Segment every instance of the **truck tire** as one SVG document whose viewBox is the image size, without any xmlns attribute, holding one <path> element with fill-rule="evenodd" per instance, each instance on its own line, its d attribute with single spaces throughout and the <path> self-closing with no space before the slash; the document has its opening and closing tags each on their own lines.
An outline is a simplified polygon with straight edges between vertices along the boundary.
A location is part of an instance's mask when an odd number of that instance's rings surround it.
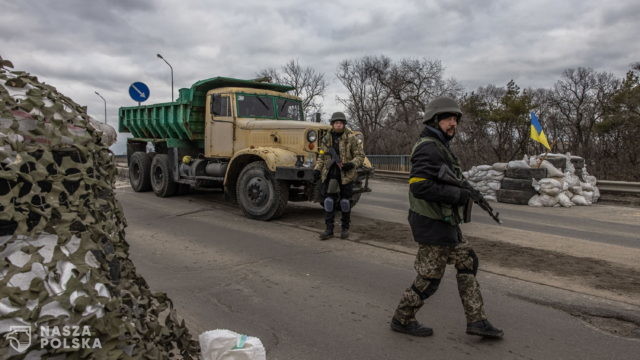
<svg viewBox="0 0 640 360">
<path fill-rule="evenodd" d="M 530 198 L 537 194 L 532 187 L 530 191 L 514 190 L 509 190 L 501 189 L 496 192 L 497 196 L 497 201 L 503 203 L 507 203 L 521 205 L 527 205 Z"/>
<path fill-rule="evenodd" d="M 168 197 L 174 195 L 177 190 L 178 184 L 174 182 L 171 176 L 168 158 L 167 154 L 156 154 L 153 158 L 150 170 L 151 186 L 155 194 L 160 197 Z"/>
<path fill-rule="evenodd" d="M 500 189 L 508 190 L 533 191 L 532 179 L 516 179 L 504 177 L 501 182 Z"/>
<path fill-rule="evenodd" d="M 238 203 L 244 215 L 249 218 L 259 220 L 268 220 L 276 218 L 282 215 L 286 207 L 288 199 L 288 184 L 276 180 L 263 161 L 257 161 L 247 165 L 241 172 L 238 179 L 236 187 L 236 194 Z"/>
<path fill-rule="evenodd" d="M 505 173 L 505 177 L 517 179 L 541 179 L 547 177 L 547 168 L 508 168 Z"/>
<path fill-rule="evenodd" d="M 145 192 L 151 190 L 151 181 L 150 177 L 151 159 L 145 152 L 135 152 L 131 157 L 129 167 L 129 178 L 132 189 L 137 192 Z"/>
</svg>

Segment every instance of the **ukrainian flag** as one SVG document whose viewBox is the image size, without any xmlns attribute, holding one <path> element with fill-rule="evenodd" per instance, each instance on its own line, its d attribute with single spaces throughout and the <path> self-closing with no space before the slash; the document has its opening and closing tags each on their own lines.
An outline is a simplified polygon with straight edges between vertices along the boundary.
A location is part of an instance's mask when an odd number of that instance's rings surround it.
<svg viewBox="0 0 640 360">
<path fill-rule="evenodd" d="M 551 148 L 537 116 L 533 111 L 530 114 L 531 121 L 530 130 L 530 137 L 534 140 L 540 143 L 544 146 L 549 150 L 551 150 Z"/>
</svg>

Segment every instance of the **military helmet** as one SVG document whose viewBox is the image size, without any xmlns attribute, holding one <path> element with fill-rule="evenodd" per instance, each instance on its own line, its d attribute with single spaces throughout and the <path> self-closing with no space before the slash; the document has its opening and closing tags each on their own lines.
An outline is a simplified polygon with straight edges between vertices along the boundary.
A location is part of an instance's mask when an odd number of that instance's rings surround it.
<svg viewBox="0 0 640 360">
<path fill-rule="evenodd" d="M 342 112 L 334 112 L 331 117 L 330 122 L 330 124 L 332 124 L 336 121 L 343 121 L 345 125 L 347 124 L 347 120 L 345 114 Z"/>
<path fill-rule="evenodd" d="M 425 112 L 423 118 L 423 123 L 428 124 L 426 123 L 435 122 L 435 117 L 440 114 L 449 113 L 458 115 L 458 122 L 462 116 L 462 112 L 457 102 L 452 98 L 443 96 L 434 99 L 426 105 Z"/>
</svg>

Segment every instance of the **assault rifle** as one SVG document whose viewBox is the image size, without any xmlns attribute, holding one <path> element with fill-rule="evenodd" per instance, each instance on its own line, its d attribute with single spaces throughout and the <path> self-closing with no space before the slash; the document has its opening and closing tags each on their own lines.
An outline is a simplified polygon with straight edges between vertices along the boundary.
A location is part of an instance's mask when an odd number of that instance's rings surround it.
<svg viewBox="0 0 640 360">
<path fill-rule="evenodd" d="M 330 147 L 329 145 L 328 150 L 330 156 L 330 160 L 328 164 L 327 165 L 327 169 L 330 169 L 333 164 L 337 164 L 340 169 L 342 167 L 342 163 L 335 149 L 331 145 Z"/>
<path fill-rule="evenodd" d="M 491 218 L 499 224 L 503 224 L 499 217 L 499 213 L 494 211 L 490 204 L 485 200 L 481 193 L 477 190 L 466 180 L 458 180 L 452 170 L 447 165 L 443 164 L 440 169 L 438 174 L 438 178 L 441 182 L 461 188 L 470 191 L 472 200 L 492 217 Z M 465 218 L 467 218 L 467 214 L 465 214 Z M 470 211 L 470 205 L 468 209 Z M 470 218 L 470 212 L 468 213 Z"/>
</svg>

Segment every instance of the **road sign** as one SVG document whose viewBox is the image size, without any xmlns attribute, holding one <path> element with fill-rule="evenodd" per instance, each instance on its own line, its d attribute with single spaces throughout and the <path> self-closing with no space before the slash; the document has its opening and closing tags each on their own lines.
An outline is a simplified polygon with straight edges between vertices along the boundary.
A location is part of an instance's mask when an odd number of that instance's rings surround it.
<svg viewBox="0 0 640 360">
<path fill-rule="evenodd" d="M 134 101 L 141 102 L 142 102 L 146 101 L 149 97 L 150 93 L 150 91 L 147 85 L 141 82 L 134 82 L 129 88 L 129 93 L 131 97 Z"/>
</svg>

